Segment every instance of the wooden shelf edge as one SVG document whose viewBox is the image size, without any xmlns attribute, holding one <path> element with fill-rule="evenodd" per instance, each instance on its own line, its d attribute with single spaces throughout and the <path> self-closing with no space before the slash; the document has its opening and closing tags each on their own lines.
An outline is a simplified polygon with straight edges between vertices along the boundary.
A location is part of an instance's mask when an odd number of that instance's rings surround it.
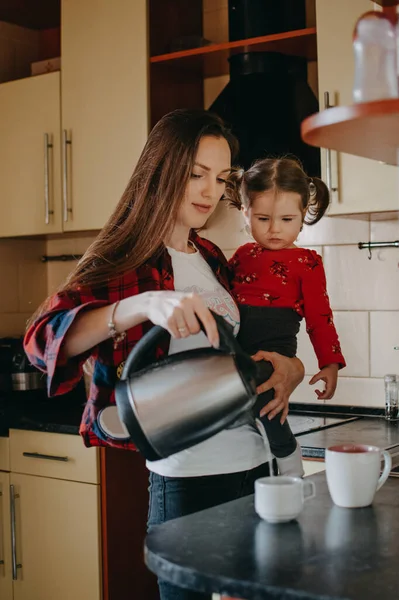
<svg viewBox="0 0 399 600">
<path fill-rule="evenodd" d="M 314 114 L 305 119 L 302 123 L 301 129 L 303 138 L 306 143 L 310 143 L 307 140 L 318 130 L 322 128 L 335 125 L 340 123 L 363 119 L 368 117 L 395 114 L 399 113 L 399 98 L 393 98 L 364 103 L 359 103 L 346 106 L 338 106 L 327 109 Z"/>
<path fill-rule="evenodd" d="M 308 37 L 316 35 L 317 32 L 316 27 L 309 28 L 264 36 L 229 42 L 214 44 L 197 48 L 154 56 L 149 59 L 152 64 L 171 61 L 179 59 L 210 54 L 232 49 L 238 48 L 242 46 L 249 49 L 252 46 L 256 46 L 262 44 L 287 40 L 302 37 Z"/>
<path fill-rule="evenodd" d="M 399 131 L 399 98 L 394 98 L 365 103 L 354 104 L 349 106 L 337 106 L 312 115 L 303 121 L 301 125 L 301 133 L 303 141 L 309 145 L 329 149 L 379 161 L 392 165 L 398 165 Z"/>
<path fill-rule="evenodd" d="M 370 0 L 383 7 L 391 7 L 396 6 L 399 4 L 399 0 Z"/>
</svg>

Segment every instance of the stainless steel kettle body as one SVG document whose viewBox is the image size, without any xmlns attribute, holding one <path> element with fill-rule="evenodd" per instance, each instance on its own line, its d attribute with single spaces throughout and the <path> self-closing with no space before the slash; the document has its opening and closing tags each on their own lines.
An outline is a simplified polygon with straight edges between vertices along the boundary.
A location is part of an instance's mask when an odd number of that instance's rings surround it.
<svg viewBox="0 0 399 600">
<path fill-rule="evenodd" d="M 154 460 L 164 458 L 207 439 L 233 423 L 250 410 L 256 400 L 255 365 L 248 355 L 242 352 L 233 335 L 232 329 L 221 316 L 215 315 L 221 341 L 220 349 L 202 348 L 172 355 L 143 369 L 142 363 L 149 350 L 153 350 L 167 332 L 159 327 L 154 327 L 137 344 L 127 359 L 121 379 L 117 384 L 115 393 L 119 416 L 134 443 L 147 459 Z"/>
</svg>

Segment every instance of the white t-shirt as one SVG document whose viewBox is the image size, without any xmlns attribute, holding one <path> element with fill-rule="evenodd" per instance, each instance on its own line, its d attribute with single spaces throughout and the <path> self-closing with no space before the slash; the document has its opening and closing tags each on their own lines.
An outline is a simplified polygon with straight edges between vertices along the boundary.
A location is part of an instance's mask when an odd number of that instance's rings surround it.
<svg viewBox="0 0 399 600">
<path fill-rule="evenodd" d="M 196 445 L 159 461 L 147 461 L 148 469 L 163 476 L 176 477 L 189 477 L 232 473 L 252 469 L 269 460 L 270 451 L 256 428 L 248 424 L 232 429 L 227 429 Z M 199 252 L 188 254 L 167 248 L 171 257 L 176 291 L 194 292 L 202 296 L 210 309 L 222 316 L 233 326 L 236 336 L 239 329 L 239 311 L 232 297 L 218 281 L 211 269 Z M 205 334 L 201 332 L 199 334 L 180 339 L 171 339 L 169 354 L 191 349 L 211 346 Z"/>
</svg>

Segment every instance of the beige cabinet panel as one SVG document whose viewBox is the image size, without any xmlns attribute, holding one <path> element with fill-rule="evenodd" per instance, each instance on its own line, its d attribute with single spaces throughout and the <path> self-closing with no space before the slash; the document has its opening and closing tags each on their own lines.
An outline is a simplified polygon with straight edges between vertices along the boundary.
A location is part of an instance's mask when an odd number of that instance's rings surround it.
<svg viewBox="0 0 399 600">
<path fill-rule="evenodd" d="M 51 73 L 39 76 L 6 83 L 0 84 L 0 237 L 51 233 L 61 231 L 60 140 L 60 73 Z M 45 148 L 45 134 L 52 147 Z M 46 189 L 48 184 L 48 209 L 46 209 Z M 46 162 L 48 166 L 47 184 L 45 180 Z M 48 219 L 46 225 L 46 210 L 50 213 Z"/>
<path fill-rule="evenodd" d="M 12 429 L 10 433 L 10 460 L 12 472 L 56 478 L 88 483 L 99 483 L 100 479 L 99 468 L 99 453 L 98 448 L 85 448 L 82 439 L 79 435 L 72 435 Z"/>
<path fill-rule="evenodd" d="M 0 437 L 0 471 L 8 471 L 10 470 L 9 447 L 9 438 L 7 437 Z"/>
<path fill-rule="evenodd" d="M 63 226 L 66 231 L 98 229 L 103 226 L 121 197 L 146 140 L 148 132 L 148 65 L 146 0 L 84 0 L 62 0 L 62 129 L 66 131 L 69 144 L 66 143 L 68 220 Z"/>
<path fill-rule="evenodd" d="M 331 105 L 349 105 L 353 103 L 352 94 L 354 71 L 354 61 L 352 43 L 353 30 L 359 16 L 374 7 L 369 0 L 334 0 L 316 0 L 318 71 L 320 108 L 323 108 L 324 93 L 329 92 Z M 399 169 L 368 159 L 331 151 L 332 175 L 332 186 L 339 188 L 332 195 L 331 215 L 399 210 Z M 322 176 L 326 182 L 326 162 L 327 150 L 322 150 Z"/>
<path fill-rule="evenodd" d="M 10 519 L 9 487 L 10 481 L 10 477 L 8 473 L 0 472 L 0 600 L 12 600 L 12 578 L 11 555 L 11 542 Z"/>
<path fill-rule="evenodd" d="M 15 501 L 16 511 L 16 550 L 17 562 L 22 565 L 18 570 L 17 580 L 13 582 L 14 600 L 72 600 L 77 599 L 100 600 L 101 594 L 99 515 L 99 486 L 27 475 L 21 475 L 12 473 L 10 479 L 18 496 Z"/>
</svg>

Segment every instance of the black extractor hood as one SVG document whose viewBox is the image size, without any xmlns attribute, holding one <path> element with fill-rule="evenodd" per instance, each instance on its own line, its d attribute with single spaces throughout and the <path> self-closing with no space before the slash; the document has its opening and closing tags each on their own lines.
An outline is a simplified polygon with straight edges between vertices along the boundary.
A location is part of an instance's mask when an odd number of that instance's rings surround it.
<svg viewBox="0 0 399 600">
<path fill-rule="evenodd" d="M 208 110 L 218 114 L 229 124 L 240 142 L 239 164 L 245 168 L 249 167 L 255 159 L 270 156 L 295 155 L 300 159 L 307 173 L 311 176 L 320 176 L 320 150 L 309 146 L 301 140 L 300 126 L 303 119 L 319 110 L 318 101 L 307 81 L 307 62 L 305 58 L 289 56 L 274 52 L 249 52 L 230 56 L 230 81 Z M 305 0 L 229 0 L 229 37 L 231 41 L 297 29 L 306 28 Z"/>
</svg>

